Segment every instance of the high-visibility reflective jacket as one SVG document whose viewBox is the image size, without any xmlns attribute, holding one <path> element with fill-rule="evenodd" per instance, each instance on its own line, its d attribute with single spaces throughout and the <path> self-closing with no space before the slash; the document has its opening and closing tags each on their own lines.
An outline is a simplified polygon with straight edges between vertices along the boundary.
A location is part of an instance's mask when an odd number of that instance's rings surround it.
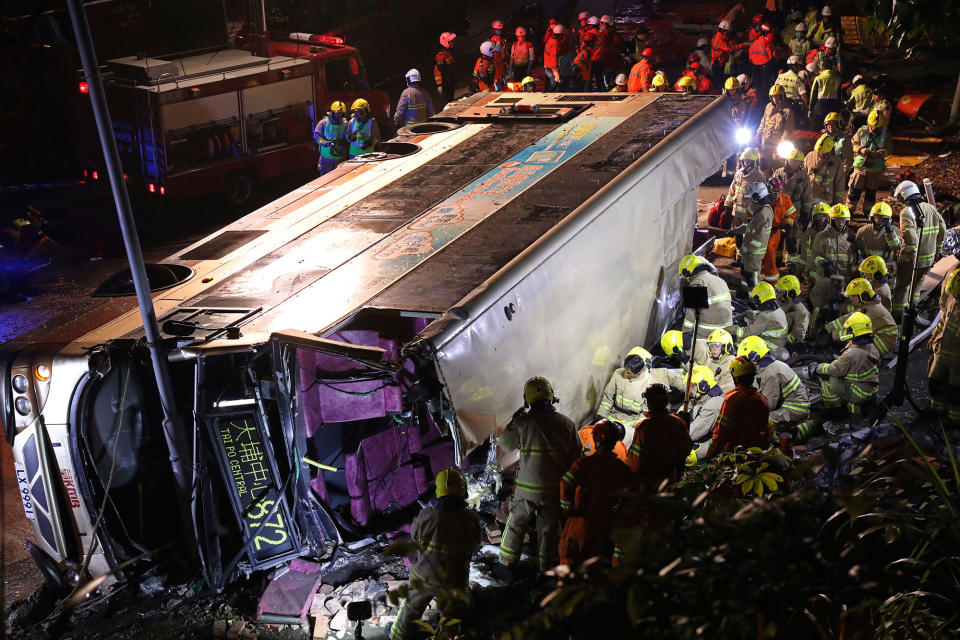
<svg viewBox="0 0 960 640">
<path fill-rule="evenodd" d="M 769 405 L 765 397 L 754 387 L 739 386 L 726 394 L 714 427 L 710 449 L 716 452 L 727 452 L 738 446 L 767 448 L 772 436 L 769 424 Z"/>
<path fill-rule="evenodd" d="M 862 112 L 867 112 L 873 104 L 873 91 L 865 82 L 853 88 L 851 92 L 849 98 L 846 103 L 847 107 L 852 110 Z"/>
<path fill-rule="evenodd" d="M 766 363 L 767 357 L 760 361 L 757 373 L 757 382 L 761 394 L 766 398 L 771 415 L 778 413 L 792 413 L 796 419 L 801 419 L 809 414 L 810 406 L 809 397 L 806 388 L 793 370 L 785 362 L 774 359 Z M 779 420 L 774 416 L 775 422 Z"/>
<path fill-rule="evenodd" d="M 754 210 L 748 224 L 747 229 L 744 235 L 741 249 L 742 255 L 743 269 L 748 272 L 754 273 L 759 271 L 763 256 L 766 252 L 772 227 L 773 215 L 773 208 L 769 205 L 764 205 Z"/>
<path fill-rule="evenodd" d="M 934 263 L 936 255 L 940 253 L 946 233 L 946 227 L 943 219 L 935 207 L 926 201 L 919 204 L 924 216 L 924 223 L 922 231 L 922 236 L 918 237 L 916 219 L 910 206 L 904 206 L 900 213 L 900 228 L 903 244 L 899 253 L 898 260 L 902 263 L 907 263 L 913 261 L 913 254 L 916 253 L 916 268 L 929 268 Z"/>
<path fill-rule="evenodd" d="M 627 88 L 628 92 L 634 92 L 649 91 L 650 89 L 654 72 L 649 61 L 645 59 L 637 63 L 632 67 L 629 75 Z"/>
<path fill-rule="evenodd" d="M 744 173 L 743 167 L 736 171 L 727 193 L 725 200 L 725 205 L 731 207 L 735 220 L 740 221 L 746 219 L 747 213 L 743 202 L 746 191 L 750 184 L 757 182 L 766 182 L 766 178 L 756 165 L 749 173 Z"/>
<path fill-rule="evenodd" d="M 646 410 L 646 402 L 642 395 L 648 386 L 654 382 L 651 374 L 645 368 L 634 377 L 629 379 L 624 375 L 626 370 L 622 367 L 615 370 L 604 390 L 598 410 L 599 416 L 627 424 L 639 421 Z"/>
<path fill-rule="evenodd" d="M 796 72 L 790 69 L 778 74 L 775 84 L 783 87 L 785 92 L 785 97 L 789 100 L 799 100 L 806 95 L 806 86 L 799 78 Z"/>
<path fill-rule="evenodd" d="M 885 160 L 888 137 L 886 128 L 881 128 L 875 131 L 871 131 L 869 126 L 863 125 L 853 136 L 852 143 L 854 156 L 853 167 L 864 172 L 882 172 L 885 168 Z M 880 155 L 872 155 L 868 158 L 861 154 L 861 148 Z"/>
<path fill-rule="evenodd" d="M 331 117 L 327 116 L 319 121 L 314 131 L 314 139 L 319 144 L 321 158 L 343 160 L 347 158 L 349 145 L 346 139 L 346 135 L 348 123 L 345 118 L 340 117 L 339 123 L 334 123 Z"/>
<path fill-rule="evenodd" d="M 829 364 L 825 363 L 818 366 L 818 373 L 825 374 L 834 379 L 859 403 L 870 400 L 877 394 L 879 387 L 878 367 L 880 363 L 880 356 L 875 345 L 871 342 L 864 344 L 858 344 L 851 340 L 842 351 L 839 357 Z"/>
<path fill-rule="evenodd" d="M 582 444 L 582 452 L 585 457 L 593 454 L 597 451 L 594 438 L 594 425 L 589 425 L 577 431 Z M 619 441 L 615 443 L 613 452 L 617 458 L 626 463 L 627 455 L 627 449 L 624 441 Z"/>
<path fill-rule="evenodd" d="M 453 73 L 453 66 L 454 58 L 450 50 L 442 46 L 436 53 L 434 57 L 435 64 L 434 67 L 434 77 L 438 90 L 442 92 L 442 88 L 444 84 L 454 82 Z"/>
<path fill-rule="evenodd" d="M 525 40 L 521 41 L 519 40 L 513 43 L 511 50 L 510 62 L 512 66 L 522 67 L 530 65 L 535 58 L 534 48 L 532 42 Z"/>
<path fill-rule="evenodd" d="M 748 336 L 760 336 L 772 350 L 784 347 L 787 341 L 788 325 L 785 313 L 778 305 L 775 309 L 764 310 L 758 311 L 755 317 L 748 326 L 739 329 L 736 336 L 739 341 Z"/>
<path fill-rule="evenodd" d="M 854 244 L 862 258 L 875 255 L 882 257 L 891 276 L 896 275 L 897 261 L 897 255 L 902 244 L 902 240 L 897 227 L 893 226 L 889 233 L 884 229 L 876 230 L 872 224 L 867 224 L 860 227 L 855 236 Z"/>
<path fill-rule="evenodd" d="M 898 326 L 891 314 L 882 304 L 878 296 L 876 299 L 855 305 L 855 311 L 866 314 L 872 322 L 874 344 L 881 356 L 894 351 L 897 347 L 898 335 Z M 827 326 L 832 337 L 836 340 L 840 340 L 840 336 L 847 331 L 843 327 L 844 322 L 853 314 L 847 314 L 833 321 Z"/>
<path fill-rule="evenodd" d="M 655 491 L 664 479 L 674 482 L 678 479 L 679 471 L 692 447 L 692 441 L 689 435 L 687 422 L 675 414 L 665 411 L 653 413 L 648 411 L 644 420 L 638 424 L 632 443 L 628 451 L 628 464 L 637 477 L 642 488 L 647 491 Z"/>
<path fill-rule="evenodd" d="M 810 312 L 805 305 L 799 302 L 789 302 L 782 307 L 787 318 L 788 330 L 788 342 L 791 343 L 804 341 L 808 330 L 810 317 Z"/>
<path fill-rule="evenodd" d="M 773 56 L 773 49 L 771 43 L 771 39 L 766 36 L 761 36 L 751 42 L 748 52 L 748 56 L 751 63 L 755 66 L 764 66 L 772 60 Z"/>
<path fill-rule="evenodd" d="M 500 448 L 507 452 L 519 450 L 520 458 L 515 484 L 515 497 L 524 499 L 534 503 L 553 504 L 559 502 L 560 478 L 580 455 L 582 446 L 574 424 L 569 418 L 550 407 L 546 408 L 536 407 L 525 413 L 514 415 L 499 440 Z"/>
<path fill-rule="evenodd" d="M 349 155 L 351 158 L 364 153 L 368 153 L 373 151 L 375 146 L 380 140 L 380 136 L 378 124 L 374 118 L 369 116 L 362 121 L 356 117 L 350 119 L 347 129 L 347 136 L 350 142 L 349 151 Z"/>
<path fill-rule="evenodd" d="M 789 48 L 792 55 L 797 55 L 801 60 L 805 60 L 811 48 L 811 44 L 809 40 L 805 38 L 801 38 L 793 37 L 788 44 Z"/>
<path fill-rule="evenodd" d="M 694 443 L 708 439 L 711 434 L 724 399 L 724 393 L 718 385 L 709 392 L 700 396 L 693 405 L 691 411 L 691 422 L 689 428 L 689 435 Z"/>
<path fill-rule="evenodd" d="M 411 577 L 422 582 L 428 587 L 446 587 L 466 590 L 469 582 L 469 569 L 471 556 L 481 546 L 481 533 L 479 520 L 473 511 L 466 509 L 454 509 L 428 508 L 420 511 L 411 525 L 411 538 L 423 548 L 412 562 Z"/>
<path fill-rule="evenodd" d="M 724 280 L 713 270 L 703 265 L 688 281 L 687 286 L 695 286 L 706 287 L 709 307 L 701 310 L 699 328 L 697 338 L 704 339 L 716 329 L 727 328 L 732 324 L 732 308 L 730 290 Z M 686 309 L 683 327 L 683 332 L 693 331 L 695 320 L 695 313 L 693 309 Z"/>
<path fill-rule="evenodd" d="M 715 66 L 719 65 L 722 66 L 726 64 L 730 57 L 737 48 L 737 44 L 729 35 L 719 30 L 714 33 L 711 42 L 711 64 Z"/>
<path fill-rule="evenodd" d="M 493 61 L 489 58 L 481 56 L 476 61 L 473 71 L 473 80 L 476 91 L 481 92 L 493 91 L 496 79 L 496 69 Z"/>
<path fill-rule="evenodd" d="M 814 240 L 812 252 L 817 274 L 823 274 L 826 261 L 832 263 L 839 275 L 843 276 L 844 283 L 850 281 L 857 272 L 856 254 L 848 239 L 846 231 L 842 232 L 837 231 L 831 224 L 828 227 L 818 233 Z"/>
<path fill-rule="evenodd" d="M 842 164 L 842 158 L 833 154 L 822 154 L 814 150 L 806 154 L 803 166 L 810 179 L 811 189 L 811 197 L 814 201 L 821 200 L 831 205 L 841 201 L 845 193 L 846 183 Z"/>
<path fill-rule="evenodd" d="M 947 292 L 943 286 L 939 302 L 942 317 L 931 335 L 928 347 L 931 353 L 930 368 L 931 372 L 937 366 L 955 367 L 960 366 L 960 297 Z"/>
<path fill-rule="evenodd" d="M 785 167 L 780 167 L 772 174 L 779 177 L 784 180 L 784 193 L 788 195 L 799 213 L 805 218 L 809 216 L 812 208 L 811 186 L 809 176 L 802 167 L 797 169 L 792 175 L 788 175 Z"/>
<path fill-rule="evenodd" d="M 713 373 L 716 382 L 724 394 L 732 389 L 736 386 L 728 366 L 734 357 L 732 354 L 723 353 L 720 357 L 715 358 L 711 355 L 705 366 L 709 367 Z"/>
<path fill-rule="evenodd" d="M 394 116 L 394 122 L 400 125 L 424 122 L 429 117 L 434 115 L 434 111 L 431 96 L 419 86 L 406 88 L 400 96 Z"/>
<path fill-rule="evenodd" d="M 842 79 L 840 75 L 834 69 L 825 69 L 814 78 L 810 93 L 811 97 L 811 109 L 816 100 L 829 99 L 835 99 L 839 98 Z"/>
<path fill-rule="evenodd" d="M 505 59 L 504 51 L 506 47 L 505 40 L 499 35 L 495 34 L 490 37 L 490 41 L 495 44 L 496 48 L 492 57 L 494 68 L 494 85 L 500 87 L 505 75 L 504 71 Z"/>
<path fill-rule="evenodd" d="M 550 36 L 546 42 L 544 48 L 544 68 L 552 72 L 555 78 L 559 78 L 560 74 L 558 60 L 560 53 L 560 43 L 555 36 Z"/>
<path fill-rule="evenodd" d="M 759 126 L 757 130 L 765 147 L 771 144 L 775 144 L 788 138 L 795 128 L 795 120 L 792 108 L 783 100 L 779 106 L 770 101 L 766 106 Z"/>
</svg>

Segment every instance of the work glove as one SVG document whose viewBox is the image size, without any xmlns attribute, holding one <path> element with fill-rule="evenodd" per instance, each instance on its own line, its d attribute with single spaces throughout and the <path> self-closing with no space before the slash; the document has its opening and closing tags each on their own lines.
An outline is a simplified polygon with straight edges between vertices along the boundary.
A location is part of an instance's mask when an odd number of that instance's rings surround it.
<svg viewBox="0 0 960 640">
<path fill-rule="evenodd" d="M 692 421 L 690 412 L 681 410 L 675 413 L 689 425 Z"/>
<path fill-rule="evenodd" d="M 743 224 L 732 228 L 724 233 L 724 237 L 733 237 L 743 235 L 746 231 L 749 225 Z"/>
<path fill-rule="evenodd" d="M 837 273 L 836 267 L 831 263 L 833 262 L 825 261 L 822 266 L 823 275 L 828 278 L 832 276 Z"/>
<path fill-rule="evenodd" d="M 693 331 L 686 331 L 688 332 L 683 332 L 682 337 L 682 341 L 683 349 L 688 350 L 693 342 Z"/>
<path fill-rule="evenodd" d="M 893 225 L 891 220 L 889 218 L 885 218 L 883 223 L 884 229 L 887 233 L 893 233 L 894 231 Z"/>
</svg>

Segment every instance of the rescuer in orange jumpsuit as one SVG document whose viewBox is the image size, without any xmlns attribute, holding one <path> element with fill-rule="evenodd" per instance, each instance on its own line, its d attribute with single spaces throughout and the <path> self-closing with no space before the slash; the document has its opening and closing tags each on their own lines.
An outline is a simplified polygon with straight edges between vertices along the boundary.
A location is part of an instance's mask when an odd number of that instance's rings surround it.
<svg viewBox="0 0 960 640">
<path fill-rule="evenodd" d="M 629 486 L 633 480 L 633 475 L 625 463 L 618 459 L 613 450 L 614 446 L 620 443 L 621 434 L 610 421 L 602 420 L 594 426 L 592 435 L 596 450 L 592 455 L 586 454 L 579 458 L 562 477 L 560 483 L 560 506 L 567 518 L 558 547 L 560 562 L 569 565 L 576 564 L 595 556 L 608 557 L 612 524 L 611 514 L 616 492 Z"/>
<path fill-rule="evenodd" d="M 651 60 L 653 56 L 653 50 L 650 48 L 644 48 L 641 54 L 641 60 L 632 67 L 629 75 L 627 88 L 628 92 L 634 92 L 649 91 L 654 73 Z"/>
<path fill-rule="evenodd" d="M 731 361 L 730 369 L 736 385 L 734 389 L 726 394 L 714 427 L 712 439 L 705 458 L 712 458 L 721 453 L 732 450 L 738 446 L 768 448 L 772 437 L 772 430 L 769 423 L 769 405 L 766 399 L 753 384 L 756 374 L 756 366 L 746 357 L 738 357 Z"/>
<path fill-rule="evenodd" d="M 606 418 L 602 418 L 593 425 L 589 425 L 577 431 L 583 447 L 583 455 L 590 455 L 597 451 L 596 437 L 598 429 L 613 428 L 617 435 L 615 443 L 613 446 L 613 452 L 617 458 L 624 462 L 627 460 L 627 449 L 623 440 L 625 433 L 625 427 L 620 423 Z"/>
<path fill-rule="evenodd" d="M 781 232 L 787 237 L 792 231 L 796 217 L 796 209 L 789 195 L 784 192 L 784 180 L 778 176 L 774 176 L 768 182 L 768 188 L 773 204 L 773 221 L 766 251 L 762 259 L 761 270 L 764 280 L 772 284 L 776 283 L 779 279 L 780 275 L 776 262 L 776 253 L 781 240 Z"/>
</svg>

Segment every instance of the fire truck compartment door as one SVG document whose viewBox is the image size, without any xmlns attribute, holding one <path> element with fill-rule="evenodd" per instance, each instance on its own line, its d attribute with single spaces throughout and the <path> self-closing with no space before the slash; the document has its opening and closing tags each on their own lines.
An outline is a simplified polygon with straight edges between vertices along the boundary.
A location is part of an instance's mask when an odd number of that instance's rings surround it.
<svg viewBox="0 0 960 640">
<path fill-rule="evenodd" d="M 274 109 L 278 109 L 312 100 L 312 76 L 303 76 L 284 81 L 251 87 L 243 90 L 243 116 L 247 117 L 252 114 L 257 114 Z"/>
<path fill-rule="evenodd" d="M 185 101 L 168 104 L 162 107 L 163 124 L 166 131 L 181 129 L 189 126 L 200 125 L 205 125 L 211 122 L 239 117 L 239 105 L 236 91 L 213 95 Z"/>
</svg>

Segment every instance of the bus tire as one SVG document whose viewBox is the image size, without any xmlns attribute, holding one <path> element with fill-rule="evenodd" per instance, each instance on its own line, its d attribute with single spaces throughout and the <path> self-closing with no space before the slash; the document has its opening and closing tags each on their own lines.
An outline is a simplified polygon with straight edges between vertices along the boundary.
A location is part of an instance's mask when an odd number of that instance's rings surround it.
<svg viewBox="0 0 960 640">
<path fill-rule="evenodd" d="M 249 201 L 254 191 L 255 183 L 255 173 L 251 170 L 234 171 L 228 175 L 225 183 L 224 192 L 229 201 L 234 205 L 243 205 Z"/>
</svg>

